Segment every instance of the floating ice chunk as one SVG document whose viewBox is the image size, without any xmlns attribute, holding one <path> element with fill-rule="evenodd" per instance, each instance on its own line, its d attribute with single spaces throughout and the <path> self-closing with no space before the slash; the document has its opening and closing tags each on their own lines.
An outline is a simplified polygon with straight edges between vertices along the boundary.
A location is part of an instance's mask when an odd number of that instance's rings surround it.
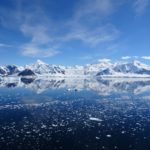
<svg viewBox="0 0 150 150">
<path fill-rule="evenodd" d="M 120 132 L 123 134 L 125 134 L 125 131 Z"/>
<path fill-rule="evenodd" d="M 57 127 L 57 124 L 52 124 L 53 127 Z"/>
<path fill-rule="evenodd" d="M 70 87 L 69 89 L 68 87 L 67 91 L 71 91 Z"/>
<path fill-rule="evenodd" d="M 93 121 L 98 121 L 98 122 L 102 121 L 102 120 L 98 118 L 90 117 L 89 119 Z"/>
<path fill-rule="evenodd" d="M 101 138 L 99 137 L 94 137 L 98 140 Z"/>
<path fill-rule="evenodd" d="M 46 128 L 46 125 L 43 124 L 41 127 L 42 129 Z"/>
<path fill-rule="evenodd" d="M 109 138 L 113 136 L 109 134 L 105 136 Z"/>
<path fill-rule="evenodd" d="M 73 130 L 70 128 L 69 127 L 67 131 L 70 132 Z"/>
<path fill-rule="evenodd" d="M 32 132 L 28 131 L 27 130 L 26 134 L 30 134 Z"/>
</svg>

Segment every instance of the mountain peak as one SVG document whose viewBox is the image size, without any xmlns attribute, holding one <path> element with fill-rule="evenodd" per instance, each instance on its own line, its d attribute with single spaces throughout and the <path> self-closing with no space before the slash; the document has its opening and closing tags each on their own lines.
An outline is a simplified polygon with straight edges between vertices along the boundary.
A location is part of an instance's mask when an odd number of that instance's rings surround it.
<svg viewBox="0 0 150 150">
<path fill-rule="evenodd" d="M 140 61 L 136 60 L 135 61 L 134 59 L 133 64 L 142 64 Z"/>
<path fill-rule="evenodd" d="M 42 65 L 40 64 L 44 64 L 46 63 L 38 59 L 36 62 L 36 64 Z"/>
</svg>

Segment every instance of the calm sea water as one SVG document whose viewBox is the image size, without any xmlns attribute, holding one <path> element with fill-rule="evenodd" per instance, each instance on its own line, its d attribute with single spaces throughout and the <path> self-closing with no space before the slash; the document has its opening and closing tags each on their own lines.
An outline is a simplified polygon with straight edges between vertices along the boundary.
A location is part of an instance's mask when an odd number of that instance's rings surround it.
<svg viewBox="0 0 150 150">
<path fill-rule="evenodd" d="M 150 150 L 150 79 L 74 79 L 70 78 L 66 79 L 58 78 L 31 79 L 5 78 L 0 81 L 0 150 L 104 150 Z"/>
</svg>

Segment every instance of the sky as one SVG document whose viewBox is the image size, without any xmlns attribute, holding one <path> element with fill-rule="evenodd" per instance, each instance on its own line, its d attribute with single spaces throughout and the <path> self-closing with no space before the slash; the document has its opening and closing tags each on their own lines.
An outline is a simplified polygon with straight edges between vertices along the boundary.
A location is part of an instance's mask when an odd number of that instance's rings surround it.
<svg viewBox="0 0 150 150">
<path fill-rule="evenodd" d="M 0 0 L 0 65 L 11 64 L 15 64 L 22 65 L 31 63 L 39 59 L 51 64 L 69 65 L 93 63 L 100 59 L 110 59 L 114 61 L 119 60 L 127 60 L 138 59 L 146 62 L 150 64 L 150 0 Z"/>
</svg>

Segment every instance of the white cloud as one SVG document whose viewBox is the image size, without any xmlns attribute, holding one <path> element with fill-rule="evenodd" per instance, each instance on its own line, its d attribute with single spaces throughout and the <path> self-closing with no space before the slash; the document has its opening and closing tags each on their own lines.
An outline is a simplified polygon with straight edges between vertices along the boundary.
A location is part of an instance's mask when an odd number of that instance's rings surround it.
<svg viewBox="0 0 150 150">
<path fill-rule="evenodd" d="M 37 25 L 33 26 L 29 24 L 24 24 L 21 26 L 21 30 L 23 34 L 30 37 L 32 39 L 29 42 L 22 45 L 21 48 L 22 55 L 32 57 L 51 57 L 56 55 L 60 52 L 59 51 L 54 49 L 52 45 L 53 45 L 52 39 L 49 35 L 48 26 L 44 25 Z"/>
<path fill-rule="evenodd" d="M 48 26 L 42 25 L 37 25 L 33 26 L 29 24 L 24 24 L 21 26 L 21 30 L 23 34 L 32 38 L 32 42 L 35 43 L 43 44 L 47 43 L 51 41 L 51 39 L 48 33 L 49 33 L 48 30 Z"/>
<path fill-rule="evenodd" d="M 51 36 L 51 29 L 50 31 L 51 23 L 47 17 L 41 9 L 35 7 L 35 11 L 32 13 L 25 12 L 20 16 L 24 16 L 25 20 L 21 22 L 20 26 L 20 30 L 23 34 L 25 36 L 29 38 L 30 38 L 30 40 L 20 46 L 21 50 L 20 51 L 22 55 L 30 57 L 51 57 L 56 55 L 60 53 L 58 49 L 57 51 L 57 47 L 54 42 L 55 38 L 56 37 Z M 42 17 L 39 17 L 40 16 Z"/>
<path fill-rule="evenodd" d="M 143 15 L 147 8 L 149 4 L 149 0 L 135 0 L 134 5 L 135 13 L 140 16 L 141 15 Z"/>
<path fill-rule="evenodd" d="M 114 41 L 120 36 L 120 32 L 113 24 L 109 23 L 107 17 L 112 14 L 116 11 L 118 6 L 119 0 L 84 0 L 80 1 L 78 7 L 77 5 L 71 17 L 64 21 L 65 20 L 56 23 L 55 20 L 51 20 L 51 17 L 45 14 L 41 7 L 38 7 L 36 2 L 31 3 L 30 7 L 26 9 L 22 3 L 24 3 L 23 1 L 15 0 L 15 2 L 18 2 L 18 8 L 13 10 L 9 10 L 9 14 L 5 9 L 0 6 L 0 14 L 4 14 L 0 16 L 0 23 L 5 26 L 15 26 L 16 28 L 20 27 L 19 28 L 23 35 L 27 37 L 28 41 L 20 46 L 22 55 L 26 56 L 35 57 L 51 57 L 56 55 L 60 53 L 60 49 L 63 44 L 66 45 L 75 40 L 79 41 L 89 47 L 95 47 L 99 48 L 99 45 L 105 44 L 110 42 L 115 43 Z M 134 4 L 134 10 L 137 15 L 142 15 L 147 8 L 149 4 L 149 0 L 135 0 L 129 4 Z M 137 58 L 134 56 L 125 56 L 120 59 L 126 59 Z M 6 44 L 0 43 L 0 47 L 9 47 L 11 46 Z M 118 49 L 118 48 L 114 47 L 110 47 L 110 51 Z M 149 59 L 149 56 L 143 56 L 142 59 Z M 84 57 L 84 59 L 90 59 L 90 57 Z M 61 35 L 57 34 L 61 32 Z"/>
<path fill-rule="evenodd" d="M 107 16 L 112 14 L 114 11 L 118 3 L 116 0 L 116 3 L 113 3 L 112 0 L 84 0 L 80 2 L 74 13 L 74 15 L 72 19 L 69 23 L 70 31 L 65 35 L 67 36 L 63 37 L 65 41 L 75 40 L 79 40 L 86 44 L 87 46 L 87 44 L 90 46 L 97 46 L 105 42 L 108 42 L 116 40 L 119 36 L 120 35 L 120 31 L 113 25 L 110 23 L 105 21 L 105 20 Z"/>
<path fill-rule="evenodd" d="M 146 60 L 150 60 L 150 56 L 142 56 L 141 58 Z"/>
<path fill-rule="evenodd" d="M 112 13 L 114 9 L 114 2 L 113 4 L 112 0 L 84 0 L 80 2 L 75 14 L 75 19 L 79 21 L 81 19 L 85 19 L 85 18 L 89 20 L 90 19 L 102 18 Z"/>
<path fill-rule="evenodd" d="M 124 60 L 131 59 L 138 59 L 140 57 L 138 56 L 124 56 L 120 58 Z"/>
<path fill-rule="evenodd" d="M 29 44 L 25 44 L 22 48 L 22 49 L 21 53 L 25 56 L 34 57 L 51 57 L 56 55 L 60 52 L 59 51 L 49 48 L 43 48 L 39 46 L 41 45 L 37 46 L 39 45 Z"/>
<path fill-rule="evenodd" d="M 73 39 L 79 40 L 85 43 L 90 45 L 91 46 L 97 46 L 99 44 L 106 42 L 112 41 L 116 39 L 117 39 L 120 34 L 120 33 L 113 25 L 107 24 L 108 25 L 104 25 L 99 27 L 95 27 L 95 28 L 90 30 L 83 26 L 82 25 L 79 29 L 78 27 L 73 28 L 72 32 L 68 33 L 69 34 L 65 37 L 63 38 L 66 40 L 75 40 Z"/>
<path fill-rule="evenodd" d="M 4 9 L 3 12 L 4 16 L 2 16 L 2 20 L 4 20 L 3 24 L 9 28 L 10 24 L 20 29 L 20 30 L 25 37 L 27 37 L 28 41 L 20 46 L 22 55 L 27 56 L 31 56 L 31 55 L 40 57 L 46 57 L 46 53 L 48 57 L 53 56 L 59 53 L 60 49 L 64 46 L 61 45 L 66 45 L 70 43 L 74 40 L 79 41 L 83 44 L 89 47 L 95 47 L 99 48 L 99 45 L 103 44 L 103 43 L 115 41 L 120 35 L 120 31 L 116 27 L 105 20 L 107 16 L 112 14 L 116 10 L 117 0 L 115 3 L 111 0 L 85 0 L 81 1 L 74 11 L 71 17 L 64 21 L 58 23 L 51 19 L 51 16 L 44 13 L 44 10 L 42 10 L 42 6 L 38 8 L 38 4 L 35 0 L 27 9 L 24 5 L 23 1 L 16 0 L 17 4 L 16 5 L 16 9 L 10 11 L 11 17 Z"/>
<path fill-rule="evenodd" d="M 120 58 L 124 60 L 125 60 L 133 58 L 130 56 L 124 56 Z"/>
</svg>

